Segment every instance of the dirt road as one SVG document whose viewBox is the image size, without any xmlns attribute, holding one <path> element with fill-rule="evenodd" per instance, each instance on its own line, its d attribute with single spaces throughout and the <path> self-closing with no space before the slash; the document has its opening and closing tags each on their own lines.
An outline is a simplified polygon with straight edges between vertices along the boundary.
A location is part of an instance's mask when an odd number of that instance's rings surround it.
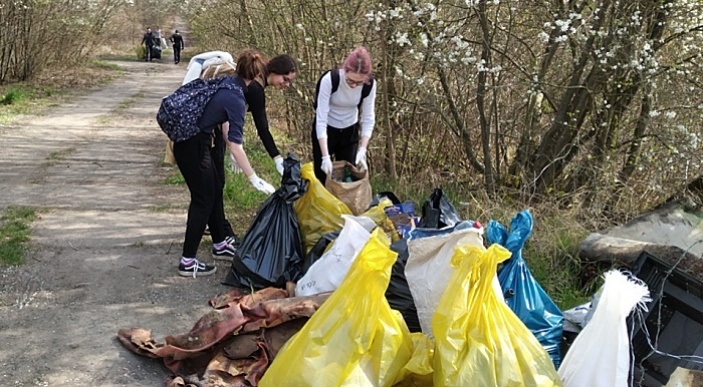
<svg viewBox="0 0 703 387">
<path fill-rule="evenodd" d="M 206 303 L 209 298 L 229 288 L 219 285 L 230 265 L 218 263 L 218 274 L 196 279 L 179 277 L 176 271 L 184 229 L 187 190 L 183 187 L 171 187 L 163 183 L 170 169 L 161 165 L 166 138 L 156 124 L 154 118 L 160 99 L 178 87 L 185 72 L 185 63 L 175 66 L 167 60 L 162 63 L 117 62 L 126 69 L 125 75 L 110 85 L 52 110 L 41 116 L 24 118 L 10 126 L 0 126 L 0 208 L 11 206 L 32 206 L 42 211 L 31 232 L 31 249 L 26 264 L 20 267 L 0 269 L 0 386 L 161 386 L 167 371 L 160 362 L 136 356 L 122 347 L 115 337 L 117 329 L 138 326 L 152 329 L 155 338 L 162 342 L 164 335 L 188 331 L 197 318 L 209 309 Z M 205 262 L 213 262 L 203 247 L 199 255 Z"/>
</svg>

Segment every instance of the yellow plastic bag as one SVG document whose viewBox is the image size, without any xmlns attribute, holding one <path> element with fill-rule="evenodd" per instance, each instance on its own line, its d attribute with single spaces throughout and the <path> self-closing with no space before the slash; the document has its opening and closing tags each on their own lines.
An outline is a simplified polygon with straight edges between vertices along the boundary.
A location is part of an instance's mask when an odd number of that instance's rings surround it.
<svg viewBox="0 0 703 387">
<path fill-rule="evenodd" d="M 352 214 L 349 208 L 343 203 L 329 192 L 315 176 L 312 163 L 307 163 L 301 166 L 301 178 L 309 182 L 307 190 L 304 195 L 294 202 L 294 207 L 300 228 L 306 254 L 314 246 L 323 235 L 329 232 L 341 230 L 344 224 L 342 214 Z"/>
<path fill-rule="evenodd" d="M 379 201 L 378 205 L 372 207 L 360 215 L 365 216 L 373 220 L 376 225 L 384 230 L 387 236 L 394 242 L 400 239 L 400 237 L 394 225 L 385 212 L 385 208 L 393 205 L 392 201 L 388 198 L 384 198 Z"/>
<path fill-rule="evenodd" d="M 391 386 L 401 380 L 408 372 L 405 368 L 413 352 L 413 342 L 407 326 L 398 312 L 392 311 L 384 295 L 390 279 L 390 272 L 397 254 L 389 249 L 389 241 L 380 229 L 375 229 L 370 239 L 353 264 L 342 284 L 315 313 L 306 324 L 281 350 L 259 383 L 261 387 L 302 386 Z"/>
<path fill-rule="evenodd" d="M 434 386 L 561 386 L 561 381 L 548 354 L 529 330 L 504 302 L 500 302 L 491 285 L 498 264 L 511 256 L 510 252 L 501 246 L 494 243 L 488 250 L 482 247 L 460 245 L 456 247 L 452 260 L 452 266 L 456 268 L 452 278 L 442 296 L 432 320 L 432 328 L 436 339 L 434 361 Z"/>
<path fill-rule="evenodd" d="M 413 348 L 413 352 L 400 377 L 398 383 L 394 384 L 394 387 L 429 387 L 433 386 L 433 367 L 434 345 L 433 341 L 427 336 L 420 332 L 410 334 Z"/>
</svg>

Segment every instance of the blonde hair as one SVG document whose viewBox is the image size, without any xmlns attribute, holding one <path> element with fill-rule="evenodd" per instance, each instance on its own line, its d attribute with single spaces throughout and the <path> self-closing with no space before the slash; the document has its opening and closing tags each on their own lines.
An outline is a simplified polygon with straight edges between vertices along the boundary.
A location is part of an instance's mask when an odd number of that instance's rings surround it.
<svg viewBox="0 0 703 387">
<path fill-rule="evenodd" d="M 226 61 L 222 61 L 217 63 L 213 63 L 208 66 L 204 68 L 201 74 L 201 78 L 206 79 L 213 79 L 218 77 L 227 76 L 233 76 L 237 74 L 236 69 L 236 64 L 230 61 Z"/>
</svg>

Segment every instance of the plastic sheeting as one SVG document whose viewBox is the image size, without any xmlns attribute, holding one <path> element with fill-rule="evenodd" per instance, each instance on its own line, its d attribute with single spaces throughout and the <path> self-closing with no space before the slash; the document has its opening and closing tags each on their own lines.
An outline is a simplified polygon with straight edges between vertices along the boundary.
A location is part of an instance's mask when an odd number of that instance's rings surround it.
<svg viewBox="0 0 703 387">
<path fill-rule="evenodd" d="M 649 300 L 649 291 L 647 285 L 638 280 L 629 278 L 624 274 L 616 270 L 612 270 L 604 274 L 605 281 L 602 289 L 602 293 L 591 320 L 577 337 L 567 353 L 559 369 L 559 373 L 566 387 L 580 387 L 601 386 L 624 387 L 629 385 L 628 378 L 630 371 L 630 340 L 626 320 L 629 314 L 637 307 L 645 308 L 645 302 Z"/>
</svg>

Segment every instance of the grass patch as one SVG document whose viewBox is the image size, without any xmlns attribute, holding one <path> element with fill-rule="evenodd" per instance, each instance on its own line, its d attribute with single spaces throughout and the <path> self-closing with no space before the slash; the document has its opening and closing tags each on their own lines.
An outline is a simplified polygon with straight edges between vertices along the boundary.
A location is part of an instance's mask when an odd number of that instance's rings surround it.
<svg viewBox="0 0 703 387">
<path fill-rule="evenodd" d="M 152 207 L 151 211 L 158 213 L 168 212 L 173 206 L 170 204 L 163 204 L 165 205 L 160 205 L 158 206 Z"/>
<path fill-rule="evenodd" d="M 254 188 L 243 173 L 235 174 L 231 172 L 229 161 L 229 156 L 225 158 L 226 175 L 227 183 L 223 192 L 225 207 L 225 211 L 229 213 L 236 211 L 240 211 L 249 212 L 257 209 L 263 202 L 267 196 Z M 250 163 L 259 177 L 269 182 L 275 187 L 279 186 L 281 177 L 277 172 L 273 161 L 265 150 L 254 130 L 249 130 L 245 135 L 245 150 Z"/>
<path fill-rule="evenodd" d="M 25 262 L 26 243 L 29 239 L 31 223 L 36 219 L 36 209 L 29 207 L 8 207 L 0 219 L 0 264 L 7 266 L 16 266 Z"/>
<path fill-rule="evenodd" d="M 117 64 L 97 59 L 99 60 L 94 60 L 89 63 L 95 68 L 109 70 L 122 74 L 124 70 Z"/>
<path fill-rule="evenodd" d="M 4 94 L 0 100 L 0 104 L 5 105 L 17 104 L 28 97 L 29 93 L 28 89 L 23 87 L 10 87 Z"/>
<path fill-rule="evenodd" d="M 26 84 L 16 84 L 3 87 L 0 85 L 0 96 L 2 96 L 0 106 L 0 123 L 10 123 L 16 116 L 29 114 L 38 109 L 47 107 L 51 105 L 55 98 L 57 91 L 54 87 L 45 87 L 43 88 L 33 87 Z"/>
<path fill-rule="evenodd" d="M 112 121 L 112 119 L 108 116 L 101 116 L 95 121 L 100 125 L 107 125 L 111 123 Z"/>
<path fill-rule="evenodd" d="M 174 167 L 173 173 L 169 176 L 167 176 L 164 182 L 167 185 L 178 186 L 185 185 L 185 181 L 180 171 L 177 167 Z"/>
</svg>

